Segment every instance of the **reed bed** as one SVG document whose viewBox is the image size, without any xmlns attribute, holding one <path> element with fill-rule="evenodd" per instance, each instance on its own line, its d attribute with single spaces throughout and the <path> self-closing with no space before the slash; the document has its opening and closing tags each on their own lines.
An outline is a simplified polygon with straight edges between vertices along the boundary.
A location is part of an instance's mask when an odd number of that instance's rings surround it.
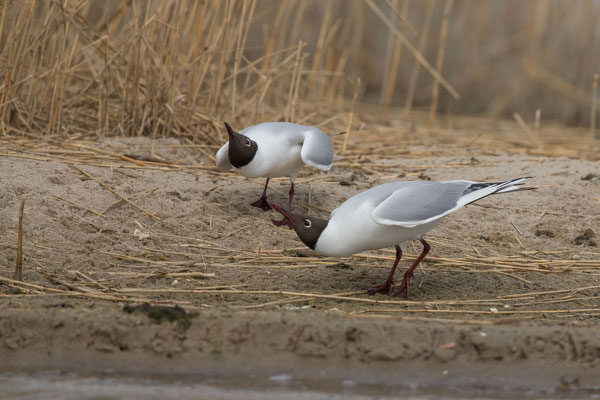
<svg viewBox="0 0 600 400">
<path fill-rule="evenodd" d="M 204 2 L 194 1 L 105 2 L 89 0 L 74 2 L 5 2 L 0 11 L 0 71 L 3 81 L 0 97 L 1 134 L 57 136 L 64 139 L 91 138 L 119 135 L 178 136 L 185 140 L 216 143 L 222 139 L 221 126 L 224 119 L 237 126 L 242 122 L 265 120 L 294 120 L 309 91 L 302 77 L 331 76 L 336 83 L 327 90 L 336 99 L 344 88 L 344 74 L 317 70 L 305 73 L 301 64 L 306 59 L 305 44 L 302 40 L 289 41 L 295 32 L 277 32 L 284 20 L 280 19 L 267 29 L 268 39 L 261 55 L 249 60 L 247 53 L 250 26 L 268 18 L 257 14 L 257 1 Z M 291 7 L 281 6 L 289 12 Z"/>
<path fill-rule="evenodd" d="M 219 2 L 194 0 L 130 2 L 87 0 L 58 2 L 30 1 L 4 2 L 0 8 L 0 133 L 65 138 L 95 138 L 110 135 L 175 136 L 198 143 L 216 144 L 224 137 L 220 126 L 224 119 L 238 127 L 265 120 L 323 121 L 349 111 L 352 99 L 382 106 L 377 118 L 414 121 L 412 109 L 429 109 L 429 126 L 437 126 L 437 115 L 463 113 L 512 116 L 516 111 L 525 120 L 533 120 L 537 109 L 545 121 L 560 121 L 593 128 L 599 105 L 593 79 L 599 68 L 600 50 L 596 29 L 600 7 L 594 0 L 548 2 L 543 0 L 525 3 L 484 1 L 337 0 L 324 3 L 317 1 L 232 0 Z M 360 127 L 360 117 L 346 125 L 338 124 L 341 129 Z M 356 106 L 355 114 L 371 113 Z"/>
</svg>

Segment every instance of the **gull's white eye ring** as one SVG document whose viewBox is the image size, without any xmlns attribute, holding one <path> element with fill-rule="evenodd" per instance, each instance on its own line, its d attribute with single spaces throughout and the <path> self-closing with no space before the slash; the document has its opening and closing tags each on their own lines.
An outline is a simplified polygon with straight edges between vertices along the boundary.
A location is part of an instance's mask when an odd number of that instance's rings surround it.
<svg viewBox="0 0 600 400">
<path fill-rule="evenodd" d="M 304 222 L 304 226 L 308 228 L 310 228 L 312 224 L 310 220 L 309 219 L 305 219 Z"/>
<path fill-rule="evenodd" d="M 249 147 L 251 144 L 251 140 L 248 138 L 247 137 L 244 141 L 244 144 Z"/>
</svg>

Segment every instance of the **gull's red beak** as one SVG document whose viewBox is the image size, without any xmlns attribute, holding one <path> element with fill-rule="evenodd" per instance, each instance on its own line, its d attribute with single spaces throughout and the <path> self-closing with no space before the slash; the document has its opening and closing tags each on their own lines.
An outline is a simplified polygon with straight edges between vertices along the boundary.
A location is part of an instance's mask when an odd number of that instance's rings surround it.
<svg viewBox="0 0 600 400">
<path fill-rule="evenodd" d="M 280 213 L 286 218 L 295 223 L 297 222 L 295 218 L 291 215 L 289 211 L 288 211 L 280 205 L 275 203 L 270 203 L 271 207 L 273 208 Z"/>
</svg>

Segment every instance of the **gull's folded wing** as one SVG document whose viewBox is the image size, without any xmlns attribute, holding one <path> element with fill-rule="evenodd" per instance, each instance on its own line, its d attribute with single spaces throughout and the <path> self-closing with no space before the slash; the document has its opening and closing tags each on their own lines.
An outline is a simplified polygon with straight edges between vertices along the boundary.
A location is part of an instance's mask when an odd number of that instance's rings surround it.
<svg viewBox="0 0 600 400">
<path fill-rule="evenodd" d="M 322 131 L 314 127 L 308 127 L 304 134 L 304 139 L 301 150 L 301 159 L 307 164 L 328 172 L 331 169 L 333 160 L 333 148 L 329 137 Z"/>
<path fill-rule="evenodd" d="M 372 218 L 377 224 L 410 227 L 426 224 L 438 219 L 466 205 L 493 194 L 504 193 L 519 190 L 525 190 L 529 188 L 518 186 L 530 177 L 524 177 L 501 182 L 481 183 L 463 180 L 436 182 L 423 182 L 417 185 L 404 185 L 400 187 L 382 201 L 372 212 Z"/>
<path fill-rule="evenodd" d="M 418 185 L 407 185 L 395 191 L 378 205 L 372 212 L 373 219 L 377 224 L 410 227 L 422 225 L 442 217 L 461 207 L 459 201 L 465 191 L 473 182 L 467 181 L 451 181 L 449 182 L 423 182 Z"/>
</svg>

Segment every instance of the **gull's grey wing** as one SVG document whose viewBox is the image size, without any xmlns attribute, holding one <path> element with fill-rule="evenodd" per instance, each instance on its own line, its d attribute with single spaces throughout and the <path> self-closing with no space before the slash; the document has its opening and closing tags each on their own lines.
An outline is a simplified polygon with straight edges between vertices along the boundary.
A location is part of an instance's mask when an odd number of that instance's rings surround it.
<svg viewBox="0 0 600 400">
<path fill-rule="evenodd" d="M 426 224 L 438 219 L 466 205 L 493 194 L 504 193 L 521 190 L 526 190 L 531 188 L 518 186 L 531 177 L 526 177 L 508 180 L 503 182 L 480 183 L 463 180 L 435 182 L 412 182 L 398 183 L 395 190 L 389 195 L 389 189 L 394 188 L 394 184 L 380 185 L 381 189 L 378 195 L 375 191 L 371 197 L 380 202 L 372 211 L 372 218 L 377 224 L 410 227 Z"/>
<path fill-rule="evenodd" d="M 379 224 L 412 227 L 428 223 L 446 215 L 465 205 L 461 200 L 465 192 L 474 182 L 468 181 L 447 181 L 445 182 L 422 182 L 417 185 L 403 185 L 393 192 L 374 209 L 371 214 L 374 221 Z"/>
<path fill-rule="evenodd" d="M 224 171 L 229 170 L 233 168 L 229 160 L 228 153 L 228 146 L 229 142 L 227 142 L 217 151 L 216 155 L 216 159 L 217 167 L 219 171 Z"/>
<path fill-rule="evenodd" d="M 321 130 L 315 127 L 307 127 L 304 135 L 304 139 L 301 150 L 301 159 L 307 164 L 328 172 L 331 169 L 333 160 L 333 148 L 329 137 Z"/>
</svg>

